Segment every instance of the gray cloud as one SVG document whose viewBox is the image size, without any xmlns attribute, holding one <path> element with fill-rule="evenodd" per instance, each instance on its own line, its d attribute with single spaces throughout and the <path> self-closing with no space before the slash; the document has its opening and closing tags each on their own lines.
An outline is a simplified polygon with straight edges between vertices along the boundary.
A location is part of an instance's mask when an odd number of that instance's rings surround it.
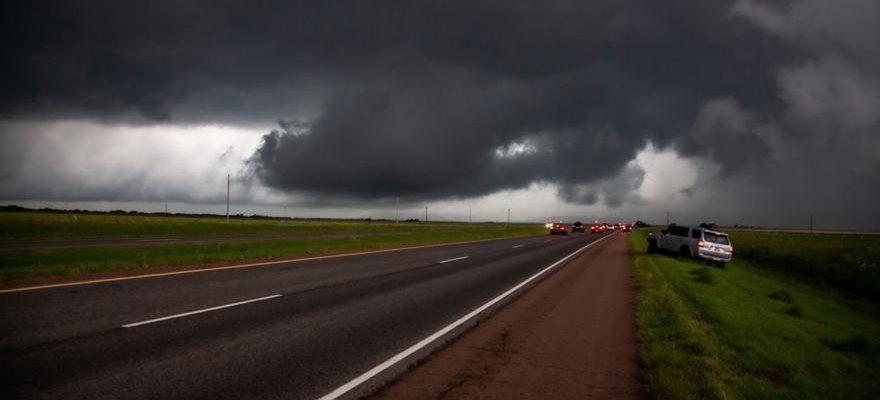
<svg viewBox="0 0 880 400">
<path fill-rule="evenodd" d="M 685 136 L 680 139 L 678 148 L 683 155 L 698 156 L 702 155 L 719 164 L 726 175 L 747 172 L 758 172 L 762 170 L 764 160 L 772 153 L 766 136 L 775 133 L 775 127 L 766 123 L 762 123 L 754 113 L 742 109 L 736 100 L 730 97 L 708 100 L 699 110 L 693 124 Z"/>
<path fill-rule="evenodd" d="M 776 200 L 803 202 L 803 210 L 818 208 L 853 222 L 866 216 L 879 225 L 878 213 L 859 210 L 863 201 L 880 202 L 878 139 L 880 6 L 873 0 L 768 2 L 754 0 L 662 2 L 629 0 L 625 1 L 481 2 L 263 2 L 254 6 L 237 2 L 121 3 L 83 5 L 66 2 L 14 2 L 6 5 L 1 22 L 5 50 L 1 70 L 7 84 L 0 96 L 0 117 L 8 121 L 82 119 L 129 125 L 208 123 L 259 126 L 275 120 L 289 121 L 267 135 L 248 163 L 254 177 L 272 189 L 340 202 L 397 197 L 410 201 L 470 198 L 541 183 L 557 185 L 560 199 L 577 204 L 643 204 L 636 195 L 644 173 L 627 165 L 649 143 L 719 167 L 720 174 L 710 174 L 689 190 L 694 198 L 724 193 L 717 208 L 759 198 L 772 210 Z M 852 201 L 802 193 L 805 186 L 847 194 Z"/>
</svg>

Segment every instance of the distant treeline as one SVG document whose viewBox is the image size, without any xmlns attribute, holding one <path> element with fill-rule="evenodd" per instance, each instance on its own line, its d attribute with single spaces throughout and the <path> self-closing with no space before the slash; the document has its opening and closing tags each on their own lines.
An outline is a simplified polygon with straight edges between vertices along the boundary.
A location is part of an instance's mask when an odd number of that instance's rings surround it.
<svg viewBox="0 0 880 400">
<path fill-rule="evenodd" d="M 65 210 L 48 208 L 43 208 L 35 209 L 23 207 L 16 205 L 8 205 L 4 206 L 0 206 L 0 212 L 34 212 L 64 214 L 72 213 L 81 214 L 106 215 L 161 216 L 177 217 L 218 218 L 226 218 L 225 214 L 194 213 L 143 212 L 141 211 L 128 211 L 119 209 L 108 211 L 100 211 L 76 209 L 69 209 Z M 303 221 L 354 221 L 373 222 L 392 223 L 396 221 L 392 219 L 372 218 L 354 218 L 350 219 L 342 218 L 291 217 L 268 216 L 257 214 L 246 215 L 239 213 L 237 214 L 230 214 L 230 218 L 262 220 L 279 219 Z M 417 218 L 413 218 L 398 221 L 405 223 L 421 223 L 422 221 Z M 431 221 L 437 223 L 456 223 L 448 221 Z M 491 221 L 478 222 L 484 224 L 493 224 L 496 222 Z"/>
<path fill-rule="evenodd" d="M 155 212 L 129 211 L 119 209 L 108 211 L 100 211 L 77 209 L 69 209 L 65 210 L 48 208 L 42 208 L 36 209 L 23 207 L 16 205 L 8 205 L 4 206 L 0 206 L 0 212 L 34 212 L 64 214 L 71 213 L 101 215 L 131 215 L 154 216 L 188 217 L 211 218 L 226 218 L 225 214 L 197 213 L 181 213 Z M 384 219 L 362 218 L 353 219 L 335 218 L 321 218 L 289 217 L 267 216 L 258 214 L 244 215 L 242 212 L 237 214 L 230 214 L 230 218 L 245 219 L 282 219 L 312 221 L 365 221 L 388 222 L 394 222 L 394 220 Z M 419 222 L 418 219 L 409 219 L 402 222 Z"/>
</svg>

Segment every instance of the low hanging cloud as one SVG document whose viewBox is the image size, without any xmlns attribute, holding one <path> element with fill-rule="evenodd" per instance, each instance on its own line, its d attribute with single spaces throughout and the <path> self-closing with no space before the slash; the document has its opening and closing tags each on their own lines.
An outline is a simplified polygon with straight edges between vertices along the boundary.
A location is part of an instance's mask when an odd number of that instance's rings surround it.
<svg viewBox="0 0 880 400">
<path fill-rule="evenodd" d="M 880 54 L 876 50 L 880 33 L 880 3 L 873 0 L 795 0 L 784 2 L 751 0 L 662 2 L 628 0 L 620 1 L 560 1 L 515 4 L 499 1 L 397 2 L 263 2 L 259 5 L 193 1 L 170 4 L 80 5 L 67 2 L 12 2 L 0 19 L 4 40 L 2 72 L 8 85 L 0 95 L 0 118 L 9 121 L 91 120 L 110 125 L 213 124 L 265 127 L 270 120 L 283 122 L 266 135 L 246 164 L 258 182 L 274 190 L 338 202 L 394 198 L 411 201 L 467 199 L 540 185 L 554 188 L 562 202 L 613 207 L 645 206 L 647 199 L 638 196 L 645 175 L 662 176 L 649 165 L 635 168 L 630 162 L 645 148 L 671 149 L 705 167 L 689 196 L 712 210 L 749 213 L 756 201 L 773 212 L 824 213 L 855 224 L 879 225 L 880 213 L 865 204 L 880 202 L 880 138 Z"/>
<path fill-rule="evenodd" d="M 464 198 L 526 187 L 535 182 L 554 183 L 565 200 L 589 205 L 600 199 L 616 207 L 621 196 L 596 196 L 584 188 L 622 173 L 625 165 L 650 142 L 662 147 L 674 143 L 691 123 L 704 99 L 720 95 L 741 97 L 762 107 L 770 107 L 771 76 L 758 73 L 755 58 L 769 61 L 782 55 L 751 48 L 765 36 L 751 29 L 728 35 L 716 27 L 742 24 L 730 15 L 729 5 L 680 4 L 673 6 L 655 6 L 641 2 L 596 2 L 589 6 L 574 2 L 555 2 L 547 6 L 510 7 L 453 3 L 440 10 L 422 7 L 396 10 L 400 19 L 419 23 L 393 26 L 386 47 L 369 56 L 368 68 L 357 72 L 346 87 L 336 88 L 320 107 L 321 112 L 305 127 L 292 132 L 280 128 L 268 134 L 252 161 L 256 175 L 273 188 L 349 198 L 402 197 L 412 199 Z M 532 143 L 532 152 L 498 157 L 498 150 L 525 141 Z M 732 68 L 753 76 L 747 86 L 731 75 L 717 73 Z M 689 46 L 681 47 L 676 40 L 686 40 Z M 690 146 L 697 153 L 706 149 Z"/>
</svg>

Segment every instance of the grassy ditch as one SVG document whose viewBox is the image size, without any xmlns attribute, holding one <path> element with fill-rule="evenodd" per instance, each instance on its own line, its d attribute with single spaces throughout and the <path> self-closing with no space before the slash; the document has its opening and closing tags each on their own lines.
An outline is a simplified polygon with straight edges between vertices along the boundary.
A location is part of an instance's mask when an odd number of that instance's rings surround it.
<svg viewBox="0 0 880 400">
<path fill-rule="evenodd" d="M 874 234 L 840 233 L 814 233 L 734 231 L 729 232 L 737 251 L 736 258 L 748 261 L 757 267 L 783 271 L 816 286 L 837 289 L 847 294 L 880 300 L 880 235 Z"/>
<path fill-rule="evenodd" d="M 760 268 L 738 257 L 723 270 L 697 261 L 656 254 L 646 254 L 645 231 L 637 229 L 629 236 L 636 288 L 636 320 L 642 366 L 648 392 L 653 398 L 760 399 L 874 399 L 880 389 L 880 322 L 853 308 L 835 294 L 786 277 L 774 271 Z M 749 244 L 733 239 L 738 253 L 748 249 Z"/>
<path fill-rule="evenodd" d="M 58 275 L 74 275 L 124 271 L 148 272 L 159 268 L 176 267 L 299 257 L 437 243 L 484 239 L 545 233 L 543 226 L 525 225 L 513 225 L 509 228 L 497 225 L 491 228 L 425 231 L 419 232 L 388 233 L 364 235 L 326 236 L 317 235 L 284 239 L 260 240 L 219 243 L 154 245 L 148 246 L 116 246 L 45 250 L 7 251 L 0 253 L 0 282 Z"/>
</svg>

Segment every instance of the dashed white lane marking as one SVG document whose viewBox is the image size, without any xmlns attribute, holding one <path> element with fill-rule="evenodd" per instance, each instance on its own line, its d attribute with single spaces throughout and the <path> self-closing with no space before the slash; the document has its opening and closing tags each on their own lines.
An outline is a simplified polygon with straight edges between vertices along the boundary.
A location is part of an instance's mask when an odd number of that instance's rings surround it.
<svg viewBox="0 0 880 400">
<path fill-rule="evenodd" d="M 441 264 L 456 261 L 466 259 L 470 257 L 468 256 L 461 256 L 463 257 L 459 257 L 451 259 L 440 261 L 439 264 Z"/>
<path fill-rule="evenodd" d="M 511 247 L 513 249 L 524 247 L 524 245 L 522 244 L 518 244 Z"/>
<path fill-rule="evenodd" d="M 578 249 L 535 274 L 491 300 L 408 348 L 383 362 L 375 367 L 319 398 L 318 400 L 334 400 L 338 398 L 402 360 L 428 345 L 507 297 L 532 281 L 538 278 L 590 247 L 610 237 L 606 236 L 590 243 Z"/>
<path fill-rule="evenodd" d="M 121 327 L 125 328 L 129 328 L 163 321 L 183 317 L 201 313 L 209 312 L 255 302 L 267 300 L 283 296 L 280 294 L 274 294 L 276 295 L 267 296 L 243 301 L 219 306 L 192 311 L 149 320 L 126 324 Z"/>
<path fill-rule="evenodd" d="M 135 240 L 135 242 L 153 242 L 172 241 L 178 241 L 181 239 L 177 238 L 162 238 L 160 239 L 143 239 Z"/>
</svg>

